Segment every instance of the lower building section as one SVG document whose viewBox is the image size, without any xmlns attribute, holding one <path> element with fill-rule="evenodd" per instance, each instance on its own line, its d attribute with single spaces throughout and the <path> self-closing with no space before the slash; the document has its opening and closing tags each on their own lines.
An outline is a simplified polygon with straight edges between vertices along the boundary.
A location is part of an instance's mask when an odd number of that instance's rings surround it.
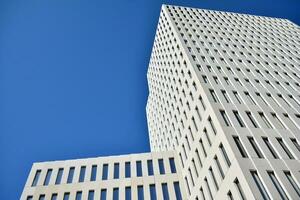
<svg viewBox="0 0 300 200">
<path fill-rule="evenodd" d="M 84 200 L 86 199 L 91 200 L 98 199 L 96 200 L 137 199 L 177 199 L 179 200 L 187 198 L 181 177 L 181 170 L 179 167 L 177 158 L 171 150 L 170 152 L 157 152 L 125 155 L 72 160 L 34 163 L 31 170 L 20 200 L 56 200 L 60 199 L 65 200 Z"/>
</svg>

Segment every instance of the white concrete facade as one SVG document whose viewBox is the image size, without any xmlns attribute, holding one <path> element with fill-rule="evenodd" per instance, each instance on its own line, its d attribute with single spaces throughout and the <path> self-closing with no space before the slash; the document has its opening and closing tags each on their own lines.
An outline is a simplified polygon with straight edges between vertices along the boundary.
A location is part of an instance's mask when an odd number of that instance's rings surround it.
<svg viewBox="0 0 300 200">
<path fill-rule="evenodd" d="M 300 199 L 300 193 L 300 147 L 300 84 L 300 28 L 288 20 L 198 9 L 173 6 L 163 6 L 159 21 L 147 75 L 150 92 L 147 104 L 147 116 L 151 147 L 152 151 L 174 150 L 178 155 L 180 162 L 184 183 L 189 199 Z"/>
<path fill-rule="evenodd" d="M 22 194 L 21 200 L 90 199 L 189 199 L 193 200 L 246 199 L 300 199 L 300 67 L 300 28 L 288 20 L 275 18 L 163 5 L 161 11 L 147 74 L 149 89 L 149 95 L 146 108 L 151 150 L 151 153 L 147 153 L 84 159 L 35 163 L 32 168 Z M 148 174 L 153 165 L 153 173 Z M 72 179 L 68 178 L 72 173 Z M 151 160 L 152 164 L 147 163 Z"/>
</svg>

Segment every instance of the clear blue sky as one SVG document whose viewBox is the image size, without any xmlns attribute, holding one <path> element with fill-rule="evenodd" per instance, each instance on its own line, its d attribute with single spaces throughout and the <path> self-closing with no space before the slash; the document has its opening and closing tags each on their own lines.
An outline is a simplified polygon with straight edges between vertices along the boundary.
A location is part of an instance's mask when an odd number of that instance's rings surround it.
<svg viewBox="0 0 300 200">
<path fill-rule="evenodd" d="M 7 200 L 19 198 L 33 162 L 91 157 L 104 155 L 121 154 L 149 151 L 148 137 L 145 110 L 146 101 L 148 93 L 146 78 L 146 73 L 160 9 L 162 2 L 166 3 L 212 9 L 287 18 L 300 25 L 300 0 L 205 0 L 183 1 L 133 0 L 114 1 L 96 0 L 83 1 L 75 0 L 8 0 L 0 2 L 0 189 L 0 199 Z"/>
</svg>

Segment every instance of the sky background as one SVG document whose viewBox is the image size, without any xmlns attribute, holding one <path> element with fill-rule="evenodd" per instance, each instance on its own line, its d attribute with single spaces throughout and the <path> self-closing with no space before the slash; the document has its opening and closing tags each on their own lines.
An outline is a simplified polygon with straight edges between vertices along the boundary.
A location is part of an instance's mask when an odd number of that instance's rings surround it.
<svg viewBox="0 0 300 200">
<path fill-rule="evenodd" d="M 150 56 L 161 5 L 163 3 L 268 16 L 287 18 L 300 25 L 300 0 L 201 0 L 179 1 L 137 0 L 108 1 L 104 0 L 28 0 L 24 1 L 2 0 L 0 4 L 0 199 L 7 200 L 19 199 L 27 177 L 33 162 L 82 158 L 150 151 L 147 128 L 145 108 L 148 91 L 146 76 L 147 68 Z"/>
</svg>

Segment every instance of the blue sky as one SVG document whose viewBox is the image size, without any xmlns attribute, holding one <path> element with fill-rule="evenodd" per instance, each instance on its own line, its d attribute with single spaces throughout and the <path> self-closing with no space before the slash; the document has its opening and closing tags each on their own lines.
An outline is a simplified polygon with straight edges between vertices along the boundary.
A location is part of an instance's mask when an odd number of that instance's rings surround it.
<svg viewBox="0 0 300 200">
<path fill-rule="evenodd" d="M 37 1 L 32 0 L 22 1 L 9 0 L 0 2 L 0 164 L 0 199 L 6 200 L 19 198 L 33 162 L 91 157 L 107 155 L 132 153 L 149 151 L 145 106 L 148 93 L 146 73 L 160 9 L 162 3 L 166 3 L 219 10 L 287 18 L 300 25 L 300 2 L 296 0 L 226 0 L 163 1 L 155 0 L 124 0 L 120 1 L 92 0 L 88 1 L 70 0 L 51 0 Z"/>
</svg>

